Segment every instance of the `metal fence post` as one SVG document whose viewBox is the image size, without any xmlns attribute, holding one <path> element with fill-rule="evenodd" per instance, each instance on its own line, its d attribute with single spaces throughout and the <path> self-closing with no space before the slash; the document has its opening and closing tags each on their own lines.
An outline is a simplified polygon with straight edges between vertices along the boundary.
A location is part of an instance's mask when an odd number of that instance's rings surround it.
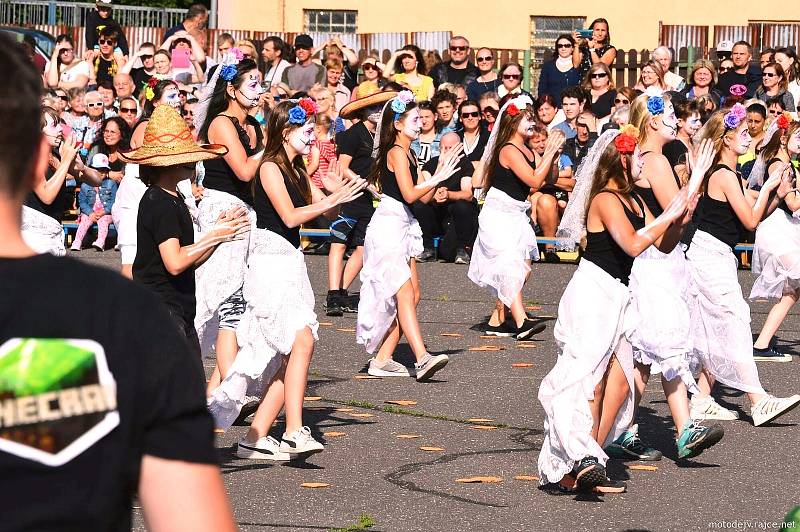
<svg viewBox="0 0 800 532">
<path fill-rule="evenodd" d="M 52 25 L 56 25 L 56 0 L 51 0 L 48 5 L 48 24 Z"/>
<path fill-rule="evenodd" d="M 532 57 L 530 48 L 526 48 L 523 53 L 523 86 L 524 90 L 530 92 L 531 78 L 531 73 L 530 69 L 531 65 L 531 59 Z"/>
</svg>

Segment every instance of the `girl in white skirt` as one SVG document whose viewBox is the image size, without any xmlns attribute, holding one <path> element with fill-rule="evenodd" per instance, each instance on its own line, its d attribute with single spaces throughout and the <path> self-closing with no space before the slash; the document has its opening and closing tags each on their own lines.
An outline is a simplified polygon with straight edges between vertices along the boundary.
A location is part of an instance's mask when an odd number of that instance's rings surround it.
<svg viewBox="0 0 800 532">
<path fill-rule="evenodd" d="M 690 328 L 688 306 L 688 275 L 685 256 L 680 246 L 670 242 L 665 247 L 662 243 L 650 247 L 634 260 L 630 281 L 633 307 L 641 320 L 631 336 L 636 380 L 635 409 L 631 426 L 604 450 L 612 458 L 642 460 L 660 460 L 663 453 L 644 444 L 639 437 L 636 413 L 651 372 L 651 365 L 661 372 L 661 381 L 678 435 L 676 442 L 680 459 L 694 457 L 721 439 L 725 431 L 718 425 L 704 427 L 691 419 L 687 388 L 696 394 L 697 387 L 690 368 L 690 359 L 693 347 L 689 334 Z M 678 193 L 682 185 L 662 151 L 663 147 L 676 137 L 677 121 L 671 101 L 667 97 L 640 95 L 631 105 L 631 124 L 639 130 L 640 151 L 643 165 L 633 187 L 654 216 L 658 216 Z M 689 193 L 695 195 L 705 173 L 710 168 L 713 156 L 713 146 L 707 142 L 692 170 L 694 178 Z"/>
<path fill-rule="evenodd" d="M 233 208 L 244 208 L 248 210 L 252 227 L 256 224 L 253 202 L 252 183 L 258 172 L 264 152 L 262 127 L 250 113 L 259 104 L 262 91 L 261 75 L 253 59 L 241 60 L 235 48 L 226 55 L 209 82 L 195 111 L 195 123 L 199 138 L 212 143 L 225 145 L 230 149 L 224 157 L 204 163 L 203 196 L 198 205 L 197 216 L 200 232 L 206 231 L 221 213 Z M 238 351 L 236 331 L 245 308 L 242 287 L 244 283 L 250 241 L 248 237 L 240 241 L 222 244 L 211 258 L 196 270 L 197 308 L 195 323 L 203 354 L 208 354 L 214 345 L 216 365 L 208 384 L 208 391 L 213 390 L 226 377 Z"/>
<path fill-rule="evenodd" d="M 303 159 L 315 141 L 314 128 L 315 103 L 307 98 L 279 103 L 268 116 L 264 162 L 254 183 L 254 207 L 257 217 L 257 229 L 253 230 L 243 292 L 247 307 L 236 330 L 240 350 L 224 380 L 211 394 L 209 406 L 218 427 L 228 428 L 238 416 L 247 396 L 255 395 L 262 398 L 247 434 L 238 444 L 237 455 L 244 458 L 275 460 L 287 460 L 297 454 L 323 451 L 323 446 L 313 438 L 309 428 L 303 425 L 302 410 L 308 372 L 318 328 L 313 295 L 300 245 L 299 225 L 322 214 L 334 214 L 335 206 L 356 198 L 367 183 L 362 178 L 340 183 L 340 188 L 327 197 L 315 187 L 306 173 Z M 283 407 L 286 420 L 285 431 L 280 442 L 269 436 L 269 431 Z"/>
<path fill-rule="evenodd" d="M 611 492 L 625 491 L 625 484 L 609 481 L 605 471 L 607 456 L 601 446 L 628 428 L 633 412 L 633 359 L 628 338 L 637 321 L 632 312 L 627 284 L 634 258 L 663 236 L 662 245 L 677 243 L 682 225 L 687 221 L 688 194 L 684 191 L 677 195 L 660 216 L 654 219 L 634 190 L 631 169 L 640 163 L 634 155 L 638 132 L 628 125 L 622 132 L 612 130 L 602 134 L 580 167 L 576 185 L 557 234 L 560 248 L 569 250 L 586 238 L 584 255 L 561 299 L 554 333 L 559 349 L 559 356 L 554 368 L 543 378 L 538 396 L 545 412 L 544 439 L 538 461 L 541 482 L 546 489 Z"/>
<path fill-rule="evenodd" d="M 746 152 L 751 142 L 745 119 L 747 110 L 737 103 L 729 112 L 719 111 L 711 116 L 700 133 L 702 139 L 713 140 L 715 148 L 715 162 L 703 183 L 703 194 L 697 209 L 696 230 L 687 253 L 691 277 L 689 304 L 695 354 L 700 357 L 704 370 L 697 381 L 701 395 L 708 398 L 715 380 L 745 392 L 751 404 L 751 413 L 754 425 L 759 426 L 793 409 L 800 401 L 800 394 L 785 399 L 768 395 L 761 385 L 753 356 L 749 306 L 743 297 L 737 274 L 737 261 L 733 251 L 743 229 L 755 230 L 761 220 L 774 210 L 792 188 L 791 173 L 780 168 L 768 178 L 755 199 L 744 191 L 743 182 L 735 170 L 737 158 Z"/>
<path fill-rule="evenodd" d="M 770 311 L 759 335 L 754 344 L 754 359 L 758 361 L 791 361 L 791 355 L 779 352 L 771 345 L 773 337 L 785 318 L 800 296 L 800 220 L 793 214 L 800 210 L 800 198 L 795 190 L 791 190 L 775 211 L 757 227 L 752 264 L 752 271 L 757 277 L 750 294 L 750 300 L 768 300 L 776 302 Z M 753 170 L 761 175 L 756 177 L 758 181 L 763 181 L 763 174 L 770 174 L 795 161 L 800 153 L 800 122 L 790 122 L 783 114 L 770 127 L 773 134 L 764 147 Z M 795 181 L 799 173 L 791 166 Z M 751 171 L 751 179 L 755 177 Z"/>
<path fill-rule="evenodd" d="M 463 149 L 460 144 L 440 155 L 439 166 L 433 176 L 423 173 L 424 179 L 417 182 L 417 162 L 410 148 L 411 142 L 419 137 L 421 126 L 419 113 L 411 91 L 403 91 L 391 97 L 384 105 L 376 133 L 373 154 L 376 161 L 369 178 L 370 185 L 378 184 L 381 192 L 380 202 L 367 228 L 364 247 L 364 264 L 360 275 L 361 286 L 356 335 L 357 342 L 364 345 L 369 354 L 377 352 L 369 362 L 369 374 L 381 376 L 410 376 L 409 369 L 391 358 L 404 333 L 416 359 L 414 374 L 418 381 L 426 381 L 446 365 L 449 359 L 446 355 L 433 355 L 427 352 L 415 310 L 421 298 L 415 259 L 423 250 L 421 229 L 410 208 L 411 204 L 418 200 L 426 202 L 432 198 L 436 185 L 447 179 L 455 172 Z"/>
<path fill-rule="evenodd" d="M 530 271 L 530 261 L 539 257 L 536 238 L 527 213 L 532 208 L 528 198 L 532 189 L 538 189 L 544 182 L 564 142 L 564 135 L 554 129 L 549 136 L 537 171 L 534 156 L 527 146 L 527 141 L 534 134 L 535 116 L 530 96 L 522 95 L 508 101 L 501 110 L 485 150 L 478 172 L 481 176 L 472 183 L 483 190 L 485 201 L 479 217 L 479 230 L 473 249 L 468 275 L 471 280 L 481 287 L 489 287 L 497 301 L 485 332 L 499 336 L 515 336 L 520 341 L 544 330 L 545 324 L 528 319 L 523 302 L 522 289 Z M 507 327 L 505 308 L 509 308 L 513 322 L 511 327 Z"/>
</svg>

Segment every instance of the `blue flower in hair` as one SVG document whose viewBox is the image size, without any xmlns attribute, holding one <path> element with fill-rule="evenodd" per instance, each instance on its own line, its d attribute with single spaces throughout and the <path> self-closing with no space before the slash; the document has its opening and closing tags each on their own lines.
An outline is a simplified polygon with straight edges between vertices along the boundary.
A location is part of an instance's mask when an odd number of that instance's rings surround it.
<svg viewBox="0 0 800 532">
<path fill-rule="evenodd" d="M 650 114 L 654 116 L 659 115 L 663 113 L 665 108 L 663 98 L 660 96 L 649 96 L 647 103 L 647 107 Z"/>
<path fill-rule="evenodd" d="M 288 115 L 288 119 L 289 123 L 299 125 L 305 124 L 307 117 L 306 112 L 298 104 L 289 110 Z"/>
<path fill-rule="evenodd" d="M 400 98 L 395 98 L 392 102 L 391 107 L 394 112 L 400 114 L 404 113 L 406 109 L 406 103 L 399 99 Z"/>
<path fill-rule="evenodd" d="M 235 64 L 226 64 L 221 66 L 220 77 L 229 82 L 236 78 L 237 68 Z"/>
</svg>

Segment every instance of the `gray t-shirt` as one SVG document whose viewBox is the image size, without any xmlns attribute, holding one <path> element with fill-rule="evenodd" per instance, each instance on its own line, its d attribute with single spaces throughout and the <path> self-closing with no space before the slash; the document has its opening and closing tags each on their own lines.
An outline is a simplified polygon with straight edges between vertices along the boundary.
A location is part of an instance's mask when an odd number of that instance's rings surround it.
<svg viewBox="0 0 800 532">
<path fill-rule="evenodd" d="M 313 62 L 306 66 L 295 64 L 285 69 L 282 75 L 281 81 L 287 84 L 292 91 L 308 91 L 315 83 L 324 84 L 326 80 L 326 71 L 324 67 Z"/>
</svg>

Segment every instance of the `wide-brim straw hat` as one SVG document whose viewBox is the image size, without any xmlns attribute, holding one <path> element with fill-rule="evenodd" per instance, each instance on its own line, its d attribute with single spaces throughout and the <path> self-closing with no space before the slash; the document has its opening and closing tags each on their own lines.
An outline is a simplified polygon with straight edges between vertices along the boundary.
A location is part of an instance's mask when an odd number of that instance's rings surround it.
<svg viewBox="0 0 800 532">
<path fill-rule="evenodd" d="M 362 109 L 383 104 L 395 97 L 398 93 L 394 91 L 387 91 L 383 92 L 379 92 L 350 102 L 343 107 L 340 111 L 340 117 L 346 119 L 351 118 L 353 114 Z"/>
<path fill-rule="evenodd" d="M 120 153 L 120 158 L 125 162 L 149 166 L 162 167 L 180 165 L 218 158 L 226 154 L 229 150 L 226 146 L 218 144 L 198 144 L 194 139 L 185 121 L 176 110 L 167 105 L 159 105 L 154 110 L 146 126 L 143 145 L 137 149 Z"/>
</svg>

